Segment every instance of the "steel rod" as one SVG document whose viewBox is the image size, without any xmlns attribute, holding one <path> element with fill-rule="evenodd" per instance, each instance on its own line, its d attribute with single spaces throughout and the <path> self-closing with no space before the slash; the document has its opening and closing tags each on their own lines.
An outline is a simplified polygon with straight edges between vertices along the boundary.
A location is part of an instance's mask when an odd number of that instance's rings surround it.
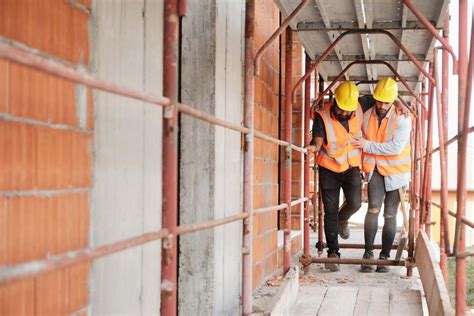
<svg viewBox="0 0 474 316">
<path fill-rule="evenodd" d="M 364 264 L 371 265 L 394 266 L 406 266 L 406 262 L 403 260 L 397 261 L 399 260 L 391 260 L 369 259 L 353 259 L 331 258 L 327 258 L 311 257 L 311 263 L 324 263 L 347 264 Z"/>
<path fill-rule="evenodd" d="M 288 205 L 286 204 L 279 204 L 279 205 L 267 207 L 256 209 L 253 210 L 253 214 L 256 215 L 262 214 L 265 213 L 272 212 L 284 209 L 288 207 Z"/>
<path fill-rule="evenodd" d="M 254 147 L 254 82 L 255 38 L 255 1 L 246 1 L 245 14 L 245 61 L 244 84 L 244 126 L 249 129 L 250 133 L 244 136 L 243 189 L 243 211 L 250 215 L 243 221 L 242 281 L 242 315 L 250 315 L 253 310 L 253 265 L 252 261 L 253 255 L 253 169 Z"/>
<path fill-rule="evenodd" d="M 438 133 L 440 148 L 440 162 L 441 178 L 440 182 L 441 186 L 441 202 L 440 223 L 441 221 L 440 230 L 440 243 L 444 243 L 442 247 L 444 254 L 450 249 L 449 234 L 448 211 L 447 213 L 448 205 L 448 197 L 447 160 L 446 162 L 447 155 L 445 151 L 445 147 L 440 144 L 445 144 L 445 136 L 443 124 L 444 118 L 442 108 L 442 101 L 440 85 L 438 84 L 435 89 L 436 93 L 436 105 L 437 113 Z M 435 47 L 433 55 L 434 75 L 437 81 L 439 80 L 438 75 L 438 51 Z M 443 270 L 447 276 L 447 266 L 447 262 L 443 262 L 442 270 Z"/>
<path fill-rule="evenodd" d="M 245 213 L 241 213 L 223 218 L 210 221 L 204 223 L 194 224 L 182 225 L 176 228 L 176 235 L 182 235 L 199 231 L 212 228 L 223 225 L 240 220 L 247 218 L 250 214 L 243 212 Z"/>
<path fill-rule="evenodd" d="M 291 194 L 292 160 L 292 152 L 287 146 L 285 153 L 283 172 L 284 186 L 284 201 L 288 206 L 285 210 L 284 230 L 283 261 L 283 272 L 284 276 L 289 270 L 291 265 Z M 292 72 L 293 64 L 293 34 L 291 28 L 287 26 L 286 30 L 285 51 L 285 94 L 284 129 L 285 139 L 289 144 L 292 139 L 292 112 L 291 93 L 293 70 Z"/>
<path fill-rule="evenodd" d="M 459 112 L 458 131 L 460 135 L 458 142 L 457 191 L 456 197 L 457 199 L 456 226 L 453 253 L 457 255 L 466 251 L 466 236 L 464 227 L 460 219 L 465 216 L 467 191 L 466 186 L 466 169 L 467 155 L 468 133 L 472 87 L 472 77 L 474 70 L 474 43 L 472 36 L 474 29 L 474 23 L 472 23 L 471 30 L 471 41 L 469 59 L 469 64 L 467 57 L 467 17 L 468 5 L 467 0 L 459 0 L 459 65 L 458 88 Z M 466 294 L 466 262 L 465 258 L 456 257 L 456 315 L 464 315 L 467 309 Z M 470 16 L 474 17 L 474 11 L 472 11 Z"/>
<path fill-rule="evenodd" d="M 433 25 L 423 15 L 416 7 L 411 0 L 403 0 L 403 2 L 409 9 L 425 26 L 431 33 L 443 46 L 451 55 L 453 60 L 453 73 L 456 74 L 458 73 L 458 62 L 454 51 L 448 41 L 447 41 L 441 36 Z M 467 7 L 466 10 L 467 12 Z"/>
<path fill-rule="evenodd" d="M 169 230 L 163 229 L 158 231 L 148 233 L 135 237 L 94 248 L 85 249 L 81 249 L 56 255 L 44 260 L 37 260 L 12 266 L 0 268 L 0 285 L 4 285 L 8 283 L 38 276 L 46 273 L 55 271 L 85 262 L 91 261 L 95 259 L 147 243 L 162 239 L 169 235 Z"/>
<path fill-rule="evenodd" d="M 89 74 L 79 69 L 80 66 L 71 64 L 71 63 L 48 56 L 44 53 L 38 51 L 18 42 L 0 36 L 0 57 L 10 61 L 51 75 L 82 84 L 89 87 L 142 101 L 161 106 L 167 106 L 171 104 L 170 98 L 150 95 L 136 90 L 120 86 L 101 80 L 96 79 Z"/>
<path fill-rule="evenodd" d="M 178 71 L 177 67 L 179 60 L 179 29 L 178 0 L 165 0 L 164 4 L 163 55 L 163 94 L 171 100 L 171 105 L 164 109 L 162 124 L 163 124 L 163 132 L 162 151 L 163 155 L 162 166 L 162 222 L 163 228 L 168 229 L 172 237 L 162 243 L 161 262 L 161 308 L 160 313 L 163 315 L 177 315 L 177 299 L 178 275 L 177 252 L 176 228 L 178 221 L 178 216 L 177 201 L 178 197 L 177 162 L 177 113 L 175 104 L 177 104 L 177 89 Z"/>
<path fill-rule="evenodd" d="M 309 164 L 310 155 L 305 155 L 304 160 L 304 173 L 303 177 L 304 181 L 304 196 L 307 200 L 304 205 L 304 226 L 303 230 L 304 240 L 304 247 L 303 251 L 305 255 L 309 256 L 310 247 L 309 245 L 310 241 L 309 212 L 310 203 L 309 196 L 309 187 L 310 162 Z M 310 125 L 310 104 L 311 82 L 311 77 L 307 77 L 309 78 L 305 81 L 304 98 L 304 147 L 308 146 L 311 140 Z M 308 54 L 305 54 L 305 66 L 306 70 L 310 69 L 311 65 L 311 59 Z"/>
<path fill-rule="evenodd" d="M 288 27 L 291 22 L 300 12 L 311 0 L 303 0 L 295 9 L 285 20 L 275 32 L 271 36 L 258 51 L 255 58 L 255 64 L 254 66 L 255 74 L 257 77 L 260 73 L 260 60 L 266 50 L 277 37 Z"/>
<path fill-rule="evenodd" d="M 389 37 L 407 56 L 414 64 L 424 75 L 430 82 L 434 83 L 435 81 L 429 73 L 425 70 L 423 66 L 414 56 L 393 34 L 388 31 L 379 29 L 360 29 L 354 30 L 347 31 L 339 35 L 334 41 L 314 62 L 312 66 L 297 82 L 292 89 L 291 97 L 294 101 L 295 93 L 298 88 L 311 74 L 328 55 L 332 52 L 339 41 L 346 36 L 352 34 L 383 34 Z"/>
</svg>

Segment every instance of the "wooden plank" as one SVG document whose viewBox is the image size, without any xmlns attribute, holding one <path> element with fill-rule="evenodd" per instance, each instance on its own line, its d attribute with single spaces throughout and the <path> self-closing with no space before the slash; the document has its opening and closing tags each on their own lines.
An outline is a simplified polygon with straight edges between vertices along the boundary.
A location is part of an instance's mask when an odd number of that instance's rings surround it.
<svg viewBox="0 0 474 316">
<path fill-rule="evenodd" d="M 390 311 L 389 315 L 412 316 L 423 315 L 420 291 L 416 290 L 404 289 L 390 289 Z"/>
<path fill-rule="evenodd" d="M 354 311 L 354 315 L 389 315 L 389 297 L 390 293 L 388 288 L 370 287 L 360 287 L 358 294 L 356 304 Z"/>
<path fill-rule="evenodd" d="M 336 315 L 340 316 L 349 315 L 353 315 L 359 288 L 355 287 L 329 287 L 327 291 L 322 304 L 317 314 L 321 316 L 329 316 Z"/>
<path fill-rule="evenodd" d="M 454 315 L 454 311 L 451 305 L 447 289 L 443 279 L 441 270 L 437 262 L 432 249 L 431 250 L 430 242 L 424 231 L 420 231 L 416 241 L 415 259 L 425 293 L 428 309 L 431 315 Z"/>
<path fill-rule="evenodd" d="M 327 291 L 328 287 L 314 286 L 300 286 L 297 299 L 293 308 L 292 309 L 290 314 L 295 315 L 301 315 L 310 314 L 315 315 L 318 310 L 319 310 Z"/>
</svg>

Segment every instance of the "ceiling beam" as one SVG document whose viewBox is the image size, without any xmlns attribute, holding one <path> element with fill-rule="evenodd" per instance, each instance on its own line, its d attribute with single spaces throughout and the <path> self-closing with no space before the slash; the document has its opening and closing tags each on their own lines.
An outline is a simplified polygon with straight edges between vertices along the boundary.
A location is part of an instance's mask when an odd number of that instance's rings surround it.
<svg viewBox="0 0 474 316">
<path fill-rule="evenodd" d="M 376 54 L 374 58 L 372 59 L 388 61 L 390 62 L 395 61 L 410 61 L 410 59 L 404 55 L 399 60 L 398 55 L 392 54 L 384 55 L 386 54 Z M 365 55 L 363 54 L 356 54 L 344 55 L 343 53 L 341 61 L 352 61 L 365 60 Z M 335 54 L 331 54 L 324 59 L 324 61 L 337 61 L 339 60 L 337 56 Z M 415 58 L 420 62 L 424 62 L 429 61 L 423 58 L 426 57 L 422 54 L 414 54 Z M 319 58 L 322 54 L 316 54 L 315 59 Z"/>
<path fill-rule="evenodd" d="M 444 19 L 446 15 L 449 7 L 449 0 L 444 0 L 437 15 L 436 23 L 432 23 L 437 29 L 438 30 L 442 30 L 443 25 L 444 23 Z M 433 49 L 435 44 L 438 40 L 433 36 L 428 49 L 425 55 L 425 59 L 430 60 L 432 60 Z M 421 82 L 425 76 L 420 72 L 419 78 L 419 82 L 415 87 L 413 90 L 416 92 L 421 90 Z M 423 66 L 426 67 L 428 63 L 424 63 Z"/>
<path fill-rule="evenodd" d="M 418 76 L 404 76 L 403 79 L 407 82 L 420 82 L 420 80 Z M 350 79 L 348 80 L 357 81 L 363 81 L 367 80 L 367 77 L 365 76 L 350 76 Z M 338 76 L 328 76 L 328 80 L 330 81 L 334 81 L 337 77 Z M 338 81 L 342 81 L 347 79 L 341 79 Z"/>
<path fill-rule="evenodd" d="M 329 28 L 331 24 L 331 21 L 329 20 L 329 16 L 323 2 L 323 0 L 315 0 L 316 6 L 320 14 L 320 16 L 326 28 Z M 341 70 L 344 69 L 347 64 L 347 62 L 341 61 L 342 57 L 339 47 L 340 44 L 338 44 L 334 47 L 334 51 L 337 56 L 339 60 L 339 63 L 341 67 Z M 340 34 L 340 32 L 336 31 L 328 31 L 327 34 L 330 42 L 333 43 Z M 350 75 L 347 73 L 344 75 L 347 81 Z"/>
<path fill-rule="evenodd" d="M 353 21 L 349 22 L 330 22 L 328 27 L 324 22 L 301 22 L 297 23 L 296 31 L 300 32 L 309 31 L 344 31 L 348 30 L 361 29 L 358 25 L 358 21 Z M 398 21 L 393 21 L 389 22 L 373 22 L 372 29 L 398 30 L 419 31 L 427 31 L 425 26 L 419 21 L 406 21 L 406 26 L 402 27 Z M 436 21 L 430 21 L 431 24 L 436 25 Z M 436 29 L 441 30 L 441 27 L 436 26 Z"/>
<path fill-rule="evenodd" d="M 408 14 L 408 9 L 402 2 L 398 4 L 402 5 L 401 6 L 402 15 L 401 22 L 401 26 L 402 28 L 406 27 L 407 20 Z M 401 63 L 397 62 L 397 67 L 396 65 L 397 72 L 401 74 Z M 400 48 L 399 50 L 398 59 L 400 59 L 402 58 L 404 54 L 402 49 Z M 401 31 L 400 42 L 403 44 L 404 31 L 403 30 Z"/>
</svg>

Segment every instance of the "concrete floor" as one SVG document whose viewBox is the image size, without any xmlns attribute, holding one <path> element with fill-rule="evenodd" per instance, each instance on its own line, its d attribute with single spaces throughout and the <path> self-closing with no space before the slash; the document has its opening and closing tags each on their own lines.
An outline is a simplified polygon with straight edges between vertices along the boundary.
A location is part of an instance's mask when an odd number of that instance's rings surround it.
<svg viewBox="0 0 474 316">
<path fill-rule="evenodd" d="M 412 278 L 406 278 L 406 269 L 402 267 L 390 267 L 389 273 L 360 273 L 360 265 L 342 265 L 339 272 L 331 272 L 325 269 L 323 264 L 312 264 L 307 274 L 300 270 L 298 297 L 289 314 L 300 315 L 415 315 L 428 314 L 420 280 L 416 268 Z M 256 291 L 255 298 L 255 311 L 268 311 L 273 297 L 278 288 L 265 285 Z M 365 213 L 364 206 L 351 220 L 351 237 L 347 240 L 339 240 L 345 243 L 364 243 L 362 223 Z M 361 258 L 363 254 L 363 249 L 341 249 L 341 258 Z M 313 232 L 310 239 L 311 255 L 318 256 L 317 251 L 314 246 L 317 240 L 317 235 Z M 380 228 L 376 238 L 376 244 L 380 244 L 381 230 Z M 383 225 L 383 217 L 380 215 L 380 225 Z M 374 252 L 376 259 L 380 250 Z M 391 259 L 395 254 L 395 250 L 392 250 Z M 326 251 L 321 255 L 326 257 Z M 400 217 L 398 224 L 402 222 Z M 402 257 L 406 257 L 406 251 Z"/>
</svg>

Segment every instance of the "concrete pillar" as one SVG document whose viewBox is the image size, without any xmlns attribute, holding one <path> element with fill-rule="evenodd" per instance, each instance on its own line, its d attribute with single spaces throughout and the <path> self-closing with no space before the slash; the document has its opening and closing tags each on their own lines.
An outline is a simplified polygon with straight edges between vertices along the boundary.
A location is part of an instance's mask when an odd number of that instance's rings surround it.
<svg viewBox="0 0 474 316">
<path fill-rule="evenodd" d="M 161 135 L 162 109 L 157 106 L 102 92 L 94 92 L 95 123 L 94 138 L 93 191 L 91 203 L 90 242 L 93 247 L 135 236 L 161 228 Z M 163 1 L 145 0 L 118 0 L 114 1 L 94 1 L 91 18 L 91 70 L 98 78 L 157 95 L 162 95 L 162 35 Z M 160 302 L 160 242 L 153 242 L 140 247 L 136 247 L 95 261 L 91 267 L 90 290 L 91 314 L 159 314 Z"/>
<path fill-rule="evenodd" d="M 218 117 L 240 124 L 242 120 L 244 24 L 245 1 L 241 0 L 228 1 L 222 0 L 187 0 L 187 14 L 182 23 L 181 88 L 181 101 Z M 181 114 L 180 129 L 180 224 L 197 223 L 241 213 L 242 203 L 242 157 L 240 133 L 211 125 Z M 236 222 L 224 226 L 180 237 L 179 280 L 179 313 L 183 315 L 212 314 L 240 314 L 241 262 L 242 222 Z"/>
</svg>

